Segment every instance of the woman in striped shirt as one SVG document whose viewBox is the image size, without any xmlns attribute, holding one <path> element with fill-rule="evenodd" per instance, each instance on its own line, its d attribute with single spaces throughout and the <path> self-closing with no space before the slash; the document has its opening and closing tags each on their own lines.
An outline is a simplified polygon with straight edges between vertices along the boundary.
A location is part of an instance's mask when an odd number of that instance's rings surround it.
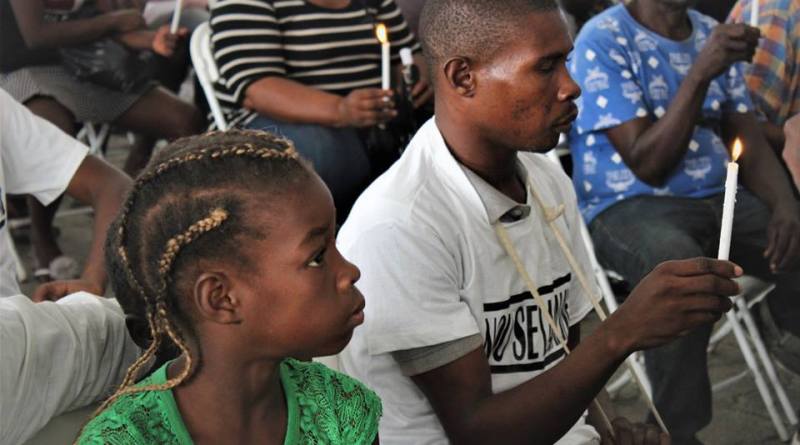
<svg viewBox="0 0 800 445">
<path fill-rule="evenodd" d="M 381 52 L 374 28 L 376 23 L 385 23 L 392 43 L 392 63 L 399 67 L 399 50 L 404 47 L 412 47 L 423 78 L 413 91 L 416 106 L 424 104 L 432 94 L 417 43 L 394 0 L 224 0 L 211 3 L 212 50 L 222 77 L 217 85 L 217 95 L 231 123 L 248 128 L 270 130 L 294 140 L 332 191 L 341 220 L 370 177 L 370 167 L 359 130 L 389 121 L 397 115 L 390 91 L 381 90 Z"/>
</svg>

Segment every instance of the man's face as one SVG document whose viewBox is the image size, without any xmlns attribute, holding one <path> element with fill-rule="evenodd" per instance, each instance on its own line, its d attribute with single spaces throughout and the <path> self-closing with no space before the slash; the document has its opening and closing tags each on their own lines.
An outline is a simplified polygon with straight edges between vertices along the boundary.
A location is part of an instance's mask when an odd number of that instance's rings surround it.
<svg viewBox="0 0 800 445">
<path fill-rule="evenodd" d="M 573 102 L 580 94 L 580 89 L 570 76 L 566 67 L 566 59 L 573 46 L 560 10 L 549 11 L 532 13 L 509 28 L 512 34 L 506 43 L 493 57 L 475 68 L 477 86 L 473 103 L 469 111 L 482 136 L 492 145 L 511 149 L 531 151 L 545 151 L 557 145 L 560 133 L 566 133 L 577 114 L 577 109 Z"/>
</svg>

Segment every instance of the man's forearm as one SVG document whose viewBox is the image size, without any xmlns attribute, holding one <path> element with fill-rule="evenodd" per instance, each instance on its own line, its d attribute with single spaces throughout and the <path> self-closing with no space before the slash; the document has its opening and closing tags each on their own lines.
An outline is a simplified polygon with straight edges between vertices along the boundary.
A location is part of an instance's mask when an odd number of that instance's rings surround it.
<svg viewBox="0 0 800 445">
<path fill-rule="evenodd" d="M 675 97 L 662 117 L 657 119 L 643 132 L 636 139 L 626 162 L 639 179 L 651 185 L 661 186 L 672 173 L 678 164 L 684 157 L 696 125 L 701 115 L 703 102 L 708 88 L 709 82 L 690 75 L 682 83 Z M 611 140 L 619 147 L 617 141 Z"/>
<path fill-rule="evenodd" d="M 510 390 L 487 397 L 469 412 L 462 421 L 461 437 L 451 437 L 454 444 L 469 444 L 502 443 L 507 444 L 553 444 L 573 426 L 627 355 L 628 347 L 622 345 L 608 324 L 604 323 L 576 349 L 555 367 L 521 385 Z"/>
<path fill-rule="evenodd" d="M 794 199 L 789 179 L 782 168 L 776 155 L 765 138 L 760 125 L 752 114 L 732 114 L 726 118 L 726 123 L 728 139 L 734 136 L 740 137 L 743 143 L 744 151 L 740 160 L 743 184 L 766 203 L 773 210 L 781 204 L 796 205 Z"/>
</svg>

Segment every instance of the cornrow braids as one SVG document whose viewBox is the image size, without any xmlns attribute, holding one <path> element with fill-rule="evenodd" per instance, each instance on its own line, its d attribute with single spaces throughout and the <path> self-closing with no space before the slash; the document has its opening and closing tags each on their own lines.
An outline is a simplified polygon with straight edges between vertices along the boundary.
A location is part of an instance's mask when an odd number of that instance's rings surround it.
<svg viewBox="0 0 800 445">
<path fill-rule="evenodd" d="M 193 324 L 182 295 L 190 291 L 198 259 L 211 258 L 232 262 L 244 268 L 251 266 L 238 252 L 245 239 L 262 239 L 267 229 L 252 222 L 246 215 L 255 210 L 270 210 L 274 198 L 290 192 L 313 174 L 308 163 L 301 159 L 290 141 L 267 132 L 253 131 L 229 131 L 210 133 L 176 140 L 156 154 L 150 164 L 136 180 L 106 240 L 106 261 L 112 288 L 127 317 L 147 322 L 150 337 L 144 354 L 130 366 L 122 383 L 115 393 L 100 406 L 95 415 L 122 396 L 145 391 L 171 389 L 188 379 L 199 364 L 199 359 L 188 345 L 185 331 L 193 335 Z M 176 346 L 185 358 L 185 365 L 177 376 L 160 385 L 133 386 L 144 366 L 152 361 L 165 339 Z"/>
</svg>

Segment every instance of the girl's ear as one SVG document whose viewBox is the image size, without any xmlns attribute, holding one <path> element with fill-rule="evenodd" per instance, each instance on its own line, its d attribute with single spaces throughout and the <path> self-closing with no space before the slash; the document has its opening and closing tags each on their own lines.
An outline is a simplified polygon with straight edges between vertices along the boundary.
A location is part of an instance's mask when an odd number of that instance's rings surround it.
<svg viewBox="0 0 800 445">
<path fill-rule="evenodd" d="M 241 301 L 232 294 L 232 283 L 229 276 L 224 272 L 204 272 L 198 276 L 195 282 L 193 292 L 193 301 L 200 317 L 206 320 L 222 324 L 237 324 L 241 322 Z"/>
</svg>

